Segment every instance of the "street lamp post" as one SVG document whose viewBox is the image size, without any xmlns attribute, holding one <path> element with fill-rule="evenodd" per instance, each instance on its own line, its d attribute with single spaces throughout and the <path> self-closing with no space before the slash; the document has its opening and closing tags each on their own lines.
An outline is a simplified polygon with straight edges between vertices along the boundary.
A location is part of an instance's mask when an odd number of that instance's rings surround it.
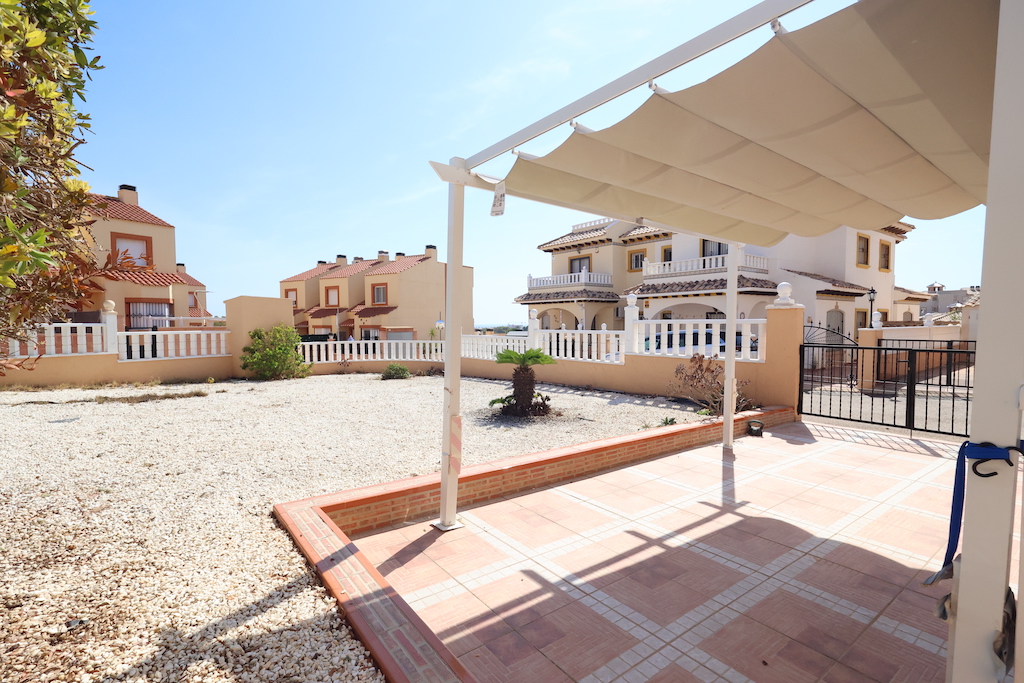
<svg viewBox="0 0 1024 683">
<path fill-rule="evenodd" d="M 877 295 L 877 291 L 872 287 L 867 293 L 868 298 L 869 302 L 869 312 L 868 325 L 871 326 L 873 322 L 873 308 L 875 300 Z"/>
</svg>

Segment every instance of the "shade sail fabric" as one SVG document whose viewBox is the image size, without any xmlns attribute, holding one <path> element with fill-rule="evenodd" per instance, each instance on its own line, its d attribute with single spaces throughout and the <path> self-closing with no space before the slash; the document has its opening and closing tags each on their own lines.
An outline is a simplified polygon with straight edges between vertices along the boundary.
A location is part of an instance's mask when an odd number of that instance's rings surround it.
<svg viewBox="0 0 1024 683">
<path fill-rule="evenodd" d="M 907 216 L 923 219 L 943 218 L 969 209 L 985 201 L 998 11 L 998 0 L 864 0 L 799 31 L 777 35 L 750 56 L 707 81 L 676 93 L 657 91 L 631 115 L 601 132 L 577 128 L 561 146 L 542 158 L 519 157 L 505 180 L 506 193 L 608 216 L 645 219 L 667 226 L 735 241 L 770 246 L 790 234 L 816 237 L 844 224 L 859 229 L 878 229 Z"/>
</svg>

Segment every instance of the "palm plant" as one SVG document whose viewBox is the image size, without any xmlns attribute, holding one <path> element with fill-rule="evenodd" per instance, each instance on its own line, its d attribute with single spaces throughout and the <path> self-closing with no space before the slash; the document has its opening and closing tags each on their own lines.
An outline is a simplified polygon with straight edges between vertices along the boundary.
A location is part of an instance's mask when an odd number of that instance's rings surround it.
<svg viewBox="0 0 1024 683">
<path fill-rule="evenodd" d="M 546 399 L 535 401 L 535 391 L 536 377 L 531 366 L 553 364 L 557 361 L 538 348 L 528 349 L 522 353 L 509 349 L 499 352 L 496 357 L 496 362 L 500 364 L 513 364 L 517 366 L 513 372 L 513 391 L 510 402 L 503 401 L 502 413 L 520 416 L 544 414 L 550 410 Z"/>
</svg>

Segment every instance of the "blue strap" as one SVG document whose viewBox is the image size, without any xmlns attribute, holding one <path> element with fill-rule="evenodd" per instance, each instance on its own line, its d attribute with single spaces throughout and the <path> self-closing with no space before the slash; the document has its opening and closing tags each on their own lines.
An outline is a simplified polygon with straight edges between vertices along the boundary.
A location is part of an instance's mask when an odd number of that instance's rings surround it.
<svg viewBox="0 0 1024 683">
<path fill-rule="evenodd" d="M 977 460 L 972 469 L 978 475 L 984 477 L 995 476 L 995 472 L 982 474 L 976 469 L 983 461 L 994 460 L 1002 460 L 1012 464 L 1009 451 L 1017 448 L 1001 448 L 989 443 L 973 443 L 966 440 L 959 449 L 956 466 L 950 520 L 948 542 L 942 568 L 922 582 L 926 587 L 940 580 L 952 578 L 952 564 L 959 542 L 961 530 L 965 492 L 966 472 L 967 468 L 966 463 L 967 459 Z"/>
</svg>

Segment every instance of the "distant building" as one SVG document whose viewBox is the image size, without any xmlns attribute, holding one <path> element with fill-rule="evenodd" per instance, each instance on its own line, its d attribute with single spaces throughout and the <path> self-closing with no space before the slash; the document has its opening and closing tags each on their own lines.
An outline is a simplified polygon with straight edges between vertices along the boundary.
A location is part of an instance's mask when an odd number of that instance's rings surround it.
<svg viewBox="0 0 1024 683">
<path fill-rule="evenodd" d="M 144 329 L 154 325 L 169 326 L 168 318 L 195 319 L 195 324 L 202 324 L 202 319 L 210 316 L 206 306 L 206 286 L 186 271 L 185 263 L 176 262 L 176 246 L 174 226 L 139 207 L 137 187 L 121 184 L 117 196 L 91 195 L 96 204 L 87 210 L 96 220 L 91 226 L 91 239 L 95 257 L 102 264 L 112 251 L 125 252 L 139 265 L 146 266 L 144 270 L 116 273 L 94 279 L 104 290 L 92 296 L 84 312 L 72 314 L 72 320 L 82 322 L 97 322 L 104 300 L 112 300 L 119 315 L 118 324 L 124 329 Z M 178 320 L 179 325 L 189 320 Z"/>
<path fill-rule="evenodd" d="M 338 255 L 334 262 L 319 261 L 314 268 L 280 281 L 281 297 L 291 300 L 295 316 L 295 328 L 303 335 L 334 335 L 339 339 L 394 340 L 428 339 L 436 329 L 436 323 L 444 314 L 447 264 L 437 261 L 437 247 L 427 244 L 424 254 L 409 256 L 399 251 L 393 261 L 387 251 L 380 251 L 375 259 L 356 257 L 350 263 L 345 255 Z M 467 296 L 462 328 L 469 334 L 473 329 L 472 296 Z M 473 285 L 473 268 L 464 266 L 463 284 L 471 290 Z"/>
<path fill-rule="evenodd" d="M 943 284 L 934 281 L 927 289 L 930 299 L 921 305 L 921 314 L 933 313 L 944 314 L 949 312 L 951 307 L 957 304 L 965 305 L 981 292 L 980 286 L 972 286 L 955 290 L 946 290 Z"/>
</svg>

